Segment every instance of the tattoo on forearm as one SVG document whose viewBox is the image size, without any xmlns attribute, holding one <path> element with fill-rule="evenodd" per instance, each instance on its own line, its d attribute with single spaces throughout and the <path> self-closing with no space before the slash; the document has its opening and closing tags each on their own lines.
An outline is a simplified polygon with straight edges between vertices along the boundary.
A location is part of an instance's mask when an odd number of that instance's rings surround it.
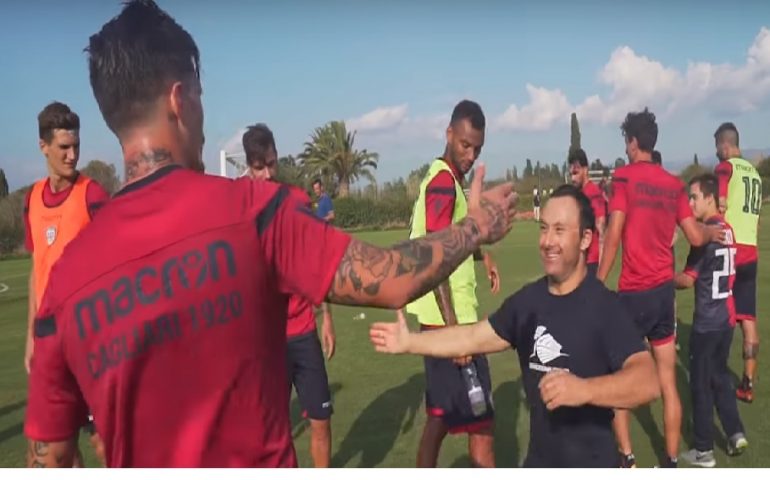
<svg viewBox="0 0 770 480">
<path fill-rule="evenodd" d="M 409 293 L 410 300 L 420 297 L 436 287 L 440 281 L 446 279 L 453 270 L 479 246 L 480 230 L 474 220 L 467 218 L 451 227 L 427 236 L 398 244 L 389 249 L 377 247 L 355 240 L 351 242 L 338 267 L 329 296 L 330 300 L 342 303 L 360 303 L 366 297 L 377 297 L 383 282 L 403 277 L 420 278 L 415 282 L 408 282 L 404 287 Z"/>
<path fill-rule="evenodd" d="M 68 458 L 66 452 L 51 451 L 50 442 L 30 441 L 28 445 L 27 454 L 27 462 L 29 467 L 33 468 L 60 467 L 72 466 L 67 463 Z M 69 462 L 71 465 L 71 458 Z"/>
<path fill-rule="evenodd" d="M 125 177 L 127 182 L 145 175 L 150 171 L 172 161 L 172 155 L 167 149 L 154 149 L 148 151 L 142 152 L 125 160 Z"/>
</svg>

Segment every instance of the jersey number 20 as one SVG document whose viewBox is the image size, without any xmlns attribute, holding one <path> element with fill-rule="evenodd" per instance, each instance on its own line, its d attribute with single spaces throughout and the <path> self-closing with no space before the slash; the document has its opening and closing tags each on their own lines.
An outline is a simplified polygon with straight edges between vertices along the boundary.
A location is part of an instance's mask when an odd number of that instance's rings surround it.
<svg viewBox="0 0 770 480">
<path fill-rule="evenodd" d="M 721 270 L 713 271 L 712 288 L 712 297 L 714 300 L 725 299 L 730 295 L 729 280 L 729 276 L 735 274 L 735 264 L 736 248 L 721 248 L 714 251 L 715 257 L 723 257 L 723 266 Z M 728 277 L 727 288 L 724 292 L 720 290 L 720 280 L 725 277 Z"/>
</svg>

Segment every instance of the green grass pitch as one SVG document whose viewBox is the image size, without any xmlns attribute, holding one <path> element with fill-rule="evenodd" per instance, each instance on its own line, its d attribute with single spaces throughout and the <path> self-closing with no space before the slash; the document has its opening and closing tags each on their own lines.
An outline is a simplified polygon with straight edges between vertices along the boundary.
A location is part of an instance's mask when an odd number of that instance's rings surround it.
<svg viewBox="0 0 770 480">
<path fill-rule="evenodd" d="M 374 309 L 335 307 L 333 311 L 337 338 L 337 354 L 327 365 L 334 402 L 332 464 L 339 467 L 413 467 L 424 417 L 422 360 L 418 357 L 377 355 L 368 342 L 368 326 L 370 322 L 394 319 L 393 312 Z M 24 345 L 29 259 L 0 261 L 0 390 L 0 467 L 23 466 L 26 444 L 22 434 L 27 382 L 22 363 Z M 526 454 L 530 420 L 520 380 L 520 370 L 514 353 L 509 351 L 490 356 L 496 410 L 495 447 L 498 467 L 514 467 L 520 465 Z M 477 264 L 481 316 L 493 312 L 505 297 L 541 275 L 537 244 L 537 225 L 531 221 L 516 224 L 511 234 L 500 244 L 491 249 L 498 264 L 502 279 L 501 294 L 490 295 L 482 265 Z M 753 405 L 738 403 L 750 445 L 743 457 L 731 458 L 724 453 L 725 443 L 721 428 L 717 428 L 716 451 L 718 467 L 769 467 L 770 461 L 770 385 L 763 377 L 770 365 L 769 348 L 760 351 L 758 380 Z M 663 447 L 661 401 L 640 409 L 632 417 L 632 436 L 639 467 L 654 467 Z M 680 345 L 678 376 L 684 411 L 682 450 L 687 449 L 692 438 L 690 396 L 687 384 L 688 344 L 693 304 L 693 291 L 678 292 Z M 760 335 L 766 348 L 770 340 L 770 303 L 763 296 L 765 285 L 770 285 L 770 228 L 764 220 L 760 234 L 759 292 L 758 297 Z M 301 418 L 297 401 L 293 398 L 291 406 L 295 443 L 301 467 L 311 466 L 308 425 Z M 469 466 L 465 436 L 452 436 L 445 439 L 438 466 Z M 387 244 L 406 238 L 403 231 L 356 233 L 359 238 L 378 244 Z M 731 370 L 737 375 L 742 372 L 741 334 L 736 332 L 730 359 Z M 688 249 L 681 241 L 677 247 L 678 267 L 682 266 Z M 96 466 L 90 447 L 81 439 L 87 465 Z M 366 320 L 353 320 L 355 315 L 366 312 Z"/>
</svg>

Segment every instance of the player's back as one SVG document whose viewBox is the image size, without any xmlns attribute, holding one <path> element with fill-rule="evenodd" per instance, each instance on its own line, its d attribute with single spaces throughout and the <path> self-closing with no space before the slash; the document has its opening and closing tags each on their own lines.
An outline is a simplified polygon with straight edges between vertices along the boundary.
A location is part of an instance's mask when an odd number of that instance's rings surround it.
<svg viewBox="0 0 770 480">
<path fill-rule="evenodd" d="M 671 244 L 677 223 L 684 217 L 691 215 L 683 182 L 659 166 L 648 162 L 637 162 L 616 169 L 613 178 L 613 196 L 610 206 L 610 211 L 619 210 L 625 211 L 625 222 L 622 235 L 623 249 L 621 274 L 619 282 L 619 291 L 637 291 L 651 289 L 673 279 Z"/>
<path fill-rule="evenodd" d="M 50 304 L 61 328 L 63 354 L 95 419 L 96 428 L 104 439 L 108 466 L 294 466 L 295 460 L 290 434 L 285 365 L 286 296 L 279 295 L 274 270 L 267 267 L 260 237 L 272 220 L 284 191 L 270 182 L 235 181 L 168 167 L 123 189 L 71 246 L 55 269 Z M 78 274 L 63 278 L 55 273 L 57 268 Z"/>
<path fill-rule="evenodd" d="M 735 314 L 734 301 L 732 293 L 735 276 L 736 247 L 733 229 L 719 215 L 706 220 L 706 225 L 718 225 L 727 233 L 724 243 L 712 242 L 700 247 L 693 247 L 688 257 L 685 272 L 695 279 L 695 301 L 693 323 L 693 329 L 702 332 L 717 331 L 725 328 L 734 326 L 736 321 Z"/>
</svg>

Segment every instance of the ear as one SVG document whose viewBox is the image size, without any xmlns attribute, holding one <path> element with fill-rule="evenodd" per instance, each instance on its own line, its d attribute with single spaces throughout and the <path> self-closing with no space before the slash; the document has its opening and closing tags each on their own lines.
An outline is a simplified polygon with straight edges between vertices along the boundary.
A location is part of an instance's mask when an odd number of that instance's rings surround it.
<svg viewBox="0 0 770 480">
<path fill-rule="evenodd" d="M 453 131 L 452 127 L 451 125 L 447 127 L 446 132 L 446 139 L 447 143 L 452 143 Z"/>
<path fill-rule="evenodd" d="M 586 229 L 583 233 L 580 244 L 580 250 L 586 253 L 592 241 L 593 237 L 593 231 L 590 229 Z"/>
<path fill-rule="evenodd" d="M 41 152 L 45 155 L 47 155 L 48 144 L 42 139 L 39 139 L 39 147 Z"/>
<path fill-rule="evenodd" d="M 185 90 L 182 82 L 177 81 L 173 83 L 169 92 L 168 101 L 168 106 L 169 110 L 177 119 L 181 118 L 185 100 Z"/>
</svg>

